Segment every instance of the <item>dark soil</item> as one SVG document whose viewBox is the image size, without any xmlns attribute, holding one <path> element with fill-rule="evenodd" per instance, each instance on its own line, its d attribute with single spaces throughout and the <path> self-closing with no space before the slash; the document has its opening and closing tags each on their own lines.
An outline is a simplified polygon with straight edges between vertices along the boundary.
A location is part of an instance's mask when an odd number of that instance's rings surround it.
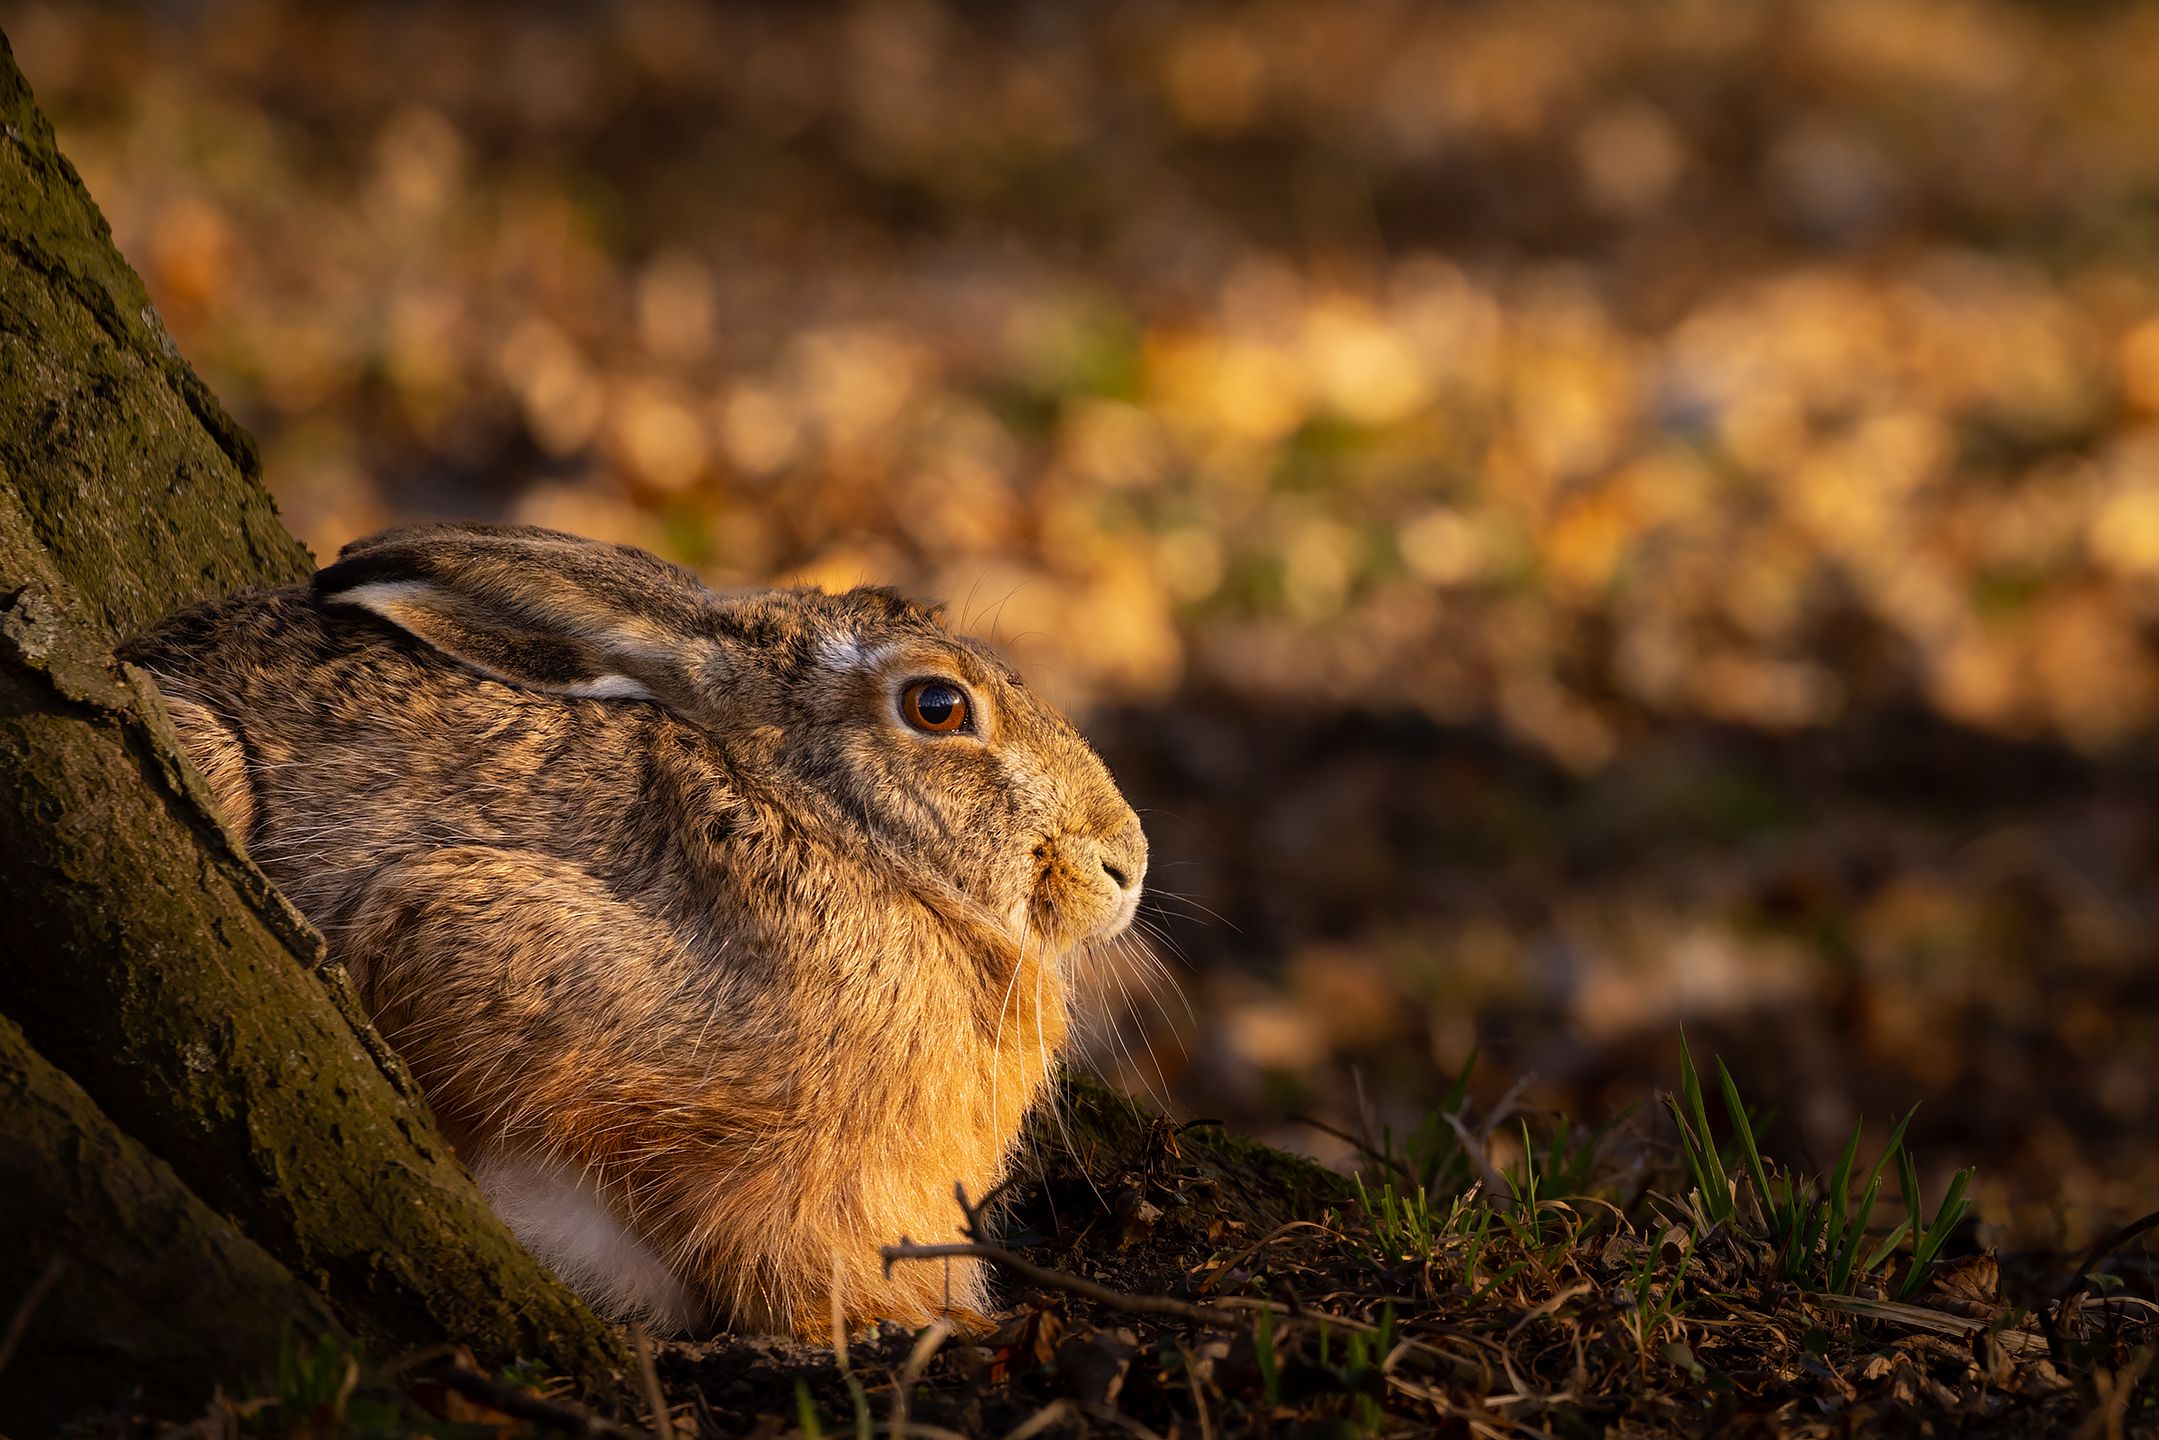
<svg viewBox="0 0 2159 1440">
<path fill-rule="evenodd" d="M 1016 1280 L 1004 1287 L 1009 1313 L 992 1333 L 930 1341 L 891 1326 L 850 1343 L 844 1370 L 829 1348 L 734 1337 L 663 1347 L 658 1370 L 677 1413 L 701 1435 L 797 1433 L 808 1409 L 825 1434 L 935 1428 L 970 1435 L 1518 1434 L 2003 1435 L 2159 1434 L 2159 1414 L 2135 1379 L 2153 1366 L 2153 1277 L 2148 1262 L 2072 1287 L 2076 1263 L 1964 1253 L 1943 1264 L 1913 1303 L 1899 1307 L 1872 1284 L 1840 1306 L 1779 1279 L 1768 1245 L 1744 1227 L 1713 1226 L 1690 1237 L 1673 1175 L 1656 1173 L 1653 1134 L 1613 1132 L 1600 1144 L 1593 1191 L 1631 1182 L 1635 1203 L 1589 1195 L 1542 1201 L 1537 1224 L 1493 1225 L 1479 1254 L 1458 1233 L 1425 1256 L 1388 1252 L 1341 1178 L 1205 1127 L 1143 1121 L 1095 1089 L 1074 1096 L 1078 1158 L 1042 1126 L 1039 1174 L 1014 1189 L 998 1234 L 1015 1256 L 1077 1284 Z M 1166 1298 L 1194 1308 L 1186 1316 L 1139 1313 Z M 1197 1311 L 1274 1301 L 1285 1313 Z M 1644 1305 L 1678 1312 L 1637 1332 Z"/>
</svg>

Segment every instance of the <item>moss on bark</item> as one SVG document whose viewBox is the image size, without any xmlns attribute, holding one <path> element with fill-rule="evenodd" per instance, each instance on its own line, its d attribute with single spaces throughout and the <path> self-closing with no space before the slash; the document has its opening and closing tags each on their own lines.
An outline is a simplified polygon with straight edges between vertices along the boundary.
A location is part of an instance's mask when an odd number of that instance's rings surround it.
<svg viewBox="0 0 2159 1440">
<path fill-rule="evenodd" d="M 612 1355 L 604 1330 L 520 1250 L 477 1193 L 409 1089 L 403 1093 L 312 974 L 206 851 L 187 796 L 170 782 L 140 677 L 116 677 L 103 693 L 65 693 L 52 675 L 0 650 L 0 892 L 17 898 L 16 934 L 0 964 L 0 1006 L 124 1128 L 170 1160 L 190 1186 L 330 1299 L 357 1333 L 383 1347 L 410 1346 L 453 1335 L 494 1358 L 533 1355 L 572 1373 L 606 1375 Z M 0 566 L 0 588 L 17 589 L 21 578 Z"/>
<path fill-rule="evenodd" d="M 67 161 L 0 34 L 0 475 L 16 495 L 65 583 L 108 644 L 136 632 L 179 605 L 251 584 L 292 583 L 312 569 L 307 552 L 284 530 L 260 481 L 254 446 L 181 357 L 133 272 L 113 247 L 108 226 Z"/>
<path fill-rule="evenodd" d="M 242 586 L 293 582 L 312 568 L 260 487 L 252 446 L 175 351 L 0 40 L 0 892 L 11 899 L 11 936 L 0 948 L 0 1010 L 133 1141 L 171 1164 L 181 1184 L 232 1221 L 378 1351 L 457 1338 L 491 1361 L 526 1356 L 602 1390 L 622 1368 L 619 1340 L 511 1240 L 438 1135 L 410 1079 L 359 1014 L 340 975 L 322 969 L 320 943 L 221 829 L 176 748 L 152 685 L 111 661 L 112 644 L 180 605 Z M 118 1234 L 114 1263 L 154 1263 L 133 1234 Z M 177 1338 L 200 1320 L 179 1308 L 166 1317 Z M 8 1162 L 30 1167 L 19 1140 Z"/>
</svg>

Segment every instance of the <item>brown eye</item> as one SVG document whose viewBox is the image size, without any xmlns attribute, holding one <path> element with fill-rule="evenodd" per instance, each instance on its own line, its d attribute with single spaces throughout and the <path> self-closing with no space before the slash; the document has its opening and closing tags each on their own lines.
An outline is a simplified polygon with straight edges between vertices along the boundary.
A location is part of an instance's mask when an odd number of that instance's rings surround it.
<svg viewBox="0 0 2159 1440">
<path fill-rule="evenodd" d="M 955 685 L 941 680 L 924 680 L 910 683 L 900 695 L 900 709 L 904 720 L 913 727 L 926 732 L 942 734 L 959 732 L 969 727 L 969 711 L 966 695 Z"/>
</svg>

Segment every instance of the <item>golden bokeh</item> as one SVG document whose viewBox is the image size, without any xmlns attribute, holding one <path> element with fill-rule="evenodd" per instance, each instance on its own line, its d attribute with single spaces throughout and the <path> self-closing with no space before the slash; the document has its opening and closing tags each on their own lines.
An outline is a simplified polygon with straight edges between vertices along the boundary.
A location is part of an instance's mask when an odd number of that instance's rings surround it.
<svg viewBox="0 0 2159 1440">
<path fill-rule="evenodd" d="M 1678 1023 L 1780 1030 L 1776 1063 L 1823 1097 L 1798 1123 L 1825 1135 L 1852 1106 L 1996 1075 L 2006 1093 L 2076 1052 L 2059 1106 L 2106 1162 L 2077 1201 L 2098 1214 L 2159 1173 L 2150 1055 L 2159 1027 L 2149 987 L 2153 822 L 2133 803 L 2159 717 L 2159 9 L 1978 0 L 1521 0 L 1511 4 L 982 7 L 914 0 L 793 8 L 645 0 L 588 12 L 225 0 L 187 7 L 11 4 L 0 24 L 181 347 L 255 436 L 288 523 L 321 555 L 392 520 L 445 513 L 528 521 L 646 545 L 726 583 L 889 581 L 944 600 L 1098 725 L 1165 848 L 1195 868 L 1163 881 L 1249 928 L 1167 921 L 1219 1023 L 1167 1077 L 1208 1113 L 1350 1112 L 1349 1066 L 1399 1110 L 1478 1042 L 1571 1100 L 1663 1064 Z M 1877 797 L 1862 756 L 1907 724 L 1971 759 L 1922 806 Z M 1974 1145 L 2027 1174 L 2071 1122 L 2045 1116 Z M 1368 752 L 1333 749 L 1368 718 L 1394 738 Z M 1995 765 L 2066 778 L 1998 788 Z"/>
</svg>

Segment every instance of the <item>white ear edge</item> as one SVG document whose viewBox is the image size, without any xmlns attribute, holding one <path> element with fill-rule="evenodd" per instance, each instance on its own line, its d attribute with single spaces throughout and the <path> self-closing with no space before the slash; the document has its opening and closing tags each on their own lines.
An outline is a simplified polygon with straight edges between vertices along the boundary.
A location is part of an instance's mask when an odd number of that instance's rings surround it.
<svg viewBox="0 0 2159 1440">
<path fill-rule="evenodd" d="M 591 680 L 569 685 L 550 687 L 553 693 L 580 698 L 611 699 L 655 699 L 654 694 L 642 683 L 630 676 L 610 672 Z"/>
<path fill-rule="evenodd" d="M 324 601 L 361 607 L 409 630 L 416 628 L 407 617 L 416 608 L 457 609 L 457 596 L 441 587 L 422 580 L 374 581 L 323 595 Z M 657 698 L 645 684 L 625 674 L 610 673 L 572 684 L 545 687 L 548 692 L 577 698 L 653 700 Z M 638 636 L 629 642 L 637 650 L 661 653 L 658 643 Z M 486 675 L 509 680 L 490 668 L 468 658 L 464 662 Z"/>
<path fill-rule="evenodd" d="M 399 623 L 400 612 L 410 605 L 426 600 L 440 605 L 449 597 L 440 587 L 418 580 L 371 582 L 324 594 L 325 602 L 357 606 Z"/>
</svg>

